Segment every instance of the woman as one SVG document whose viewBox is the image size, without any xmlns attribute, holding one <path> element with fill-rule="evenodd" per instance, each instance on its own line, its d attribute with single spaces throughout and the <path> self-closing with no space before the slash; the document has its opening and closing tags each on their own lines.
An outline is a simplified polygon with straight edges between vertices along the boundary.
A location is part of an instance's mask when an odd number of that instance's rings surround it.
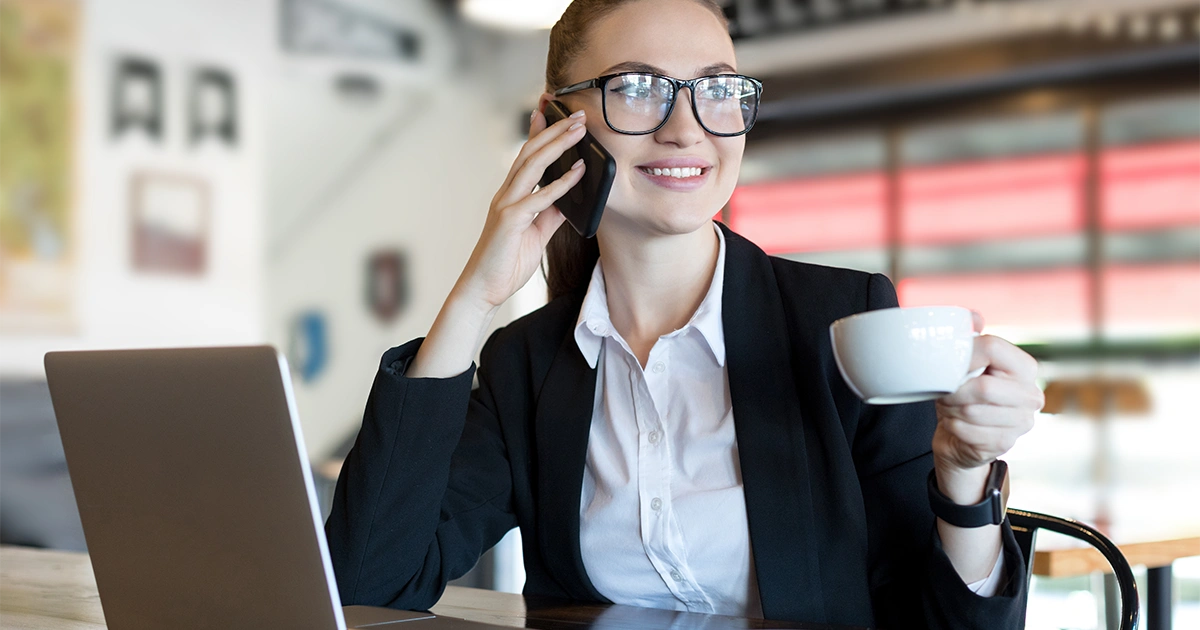
<svg viewBox="0 0 1200 630">
<path fill-rule="evenodd" d="M 955 504 L 974 504 L 982 497 L 991 463 L 1027 431 L 1042 400 L 1033 359 L 999 338 L 980 336 L 972 363 L 988 371 L 937 403 L 870 408 L 854 398 L 832 365 L 828 323 L 854 312 L 897 305 L 894 289 L 883 276 L 776 260 L 711 219 L 733 194 L 750 117 L 736 124 L 720 117 L 720 100 L 732 97 L 756 108 L 756 82 L 736 77 L 734 52 L 720 8 L 708 0 L 576 0 L 551 32 L 546 92 L 531 120 L 530 137 L 495 197 L 479 242 L 426 338 L 387 351 L 371 392 L 359 438 L 342 471 L 327 532 L 343 602 L 424 609 L 514 525 L 522 528 L 527 593 L 745 616 L 873 626 L 942 628 L 1019 627 L 1024 616 L 1024 563 L 1007 526 L 956 527 L 932 515 L 925 481 L 934 468 L 937 489 Z M 552 204 L 580 179 L 582 166 L 532 193 L 545 168 L 581 138 L 585 127 L 615 156 L 618 172 L 596 240 L 580 240 Z M 484 345 L 477 374 L 471 361 L 495 312 L 536 270 L 549 242 L 551 303 L 502 329 Z M 547 128 L 541 110 L 556 97 L 576 114 Z"/>
</svg>

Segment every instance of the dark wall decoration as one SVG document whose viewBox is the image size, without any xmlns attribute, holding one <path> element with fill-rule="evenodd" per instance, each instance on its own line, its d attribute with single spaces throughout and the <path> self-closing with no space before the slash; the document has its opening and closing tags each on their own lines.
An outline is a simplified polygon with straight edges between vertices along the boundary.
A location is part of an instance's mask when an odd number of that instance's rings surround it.
<svg viewBox="0 0 1200 630">
<path fill-rule="evenodd" d="M 313 310 L 301 312 L 293 318 L 290 328 L 287 354 L 290 367 L 305 383 L 314 382 L 324 371 L 329 361 L 329 350 L 328 327 L 326 316 L 320 311 Z"/>
<path fill-rule="evenodd" d="M 113 74 L 112 91 L 111 126 L 113 138 L 120 138 L 131 130 L 140 130 L 153 140 L 161 141 L 164 134 L 164 78 L 158 63 L 145 59 L 129 57 L 118 60 Z"/>
<path fill-rule="evenodd" d="M 202 142 L 209 138 L 214 138 L 232 146 L 237 145 L 238 135 L 238 121 L 237 92 L 235 78 L 228 72 L 219 68 L 202 67 L 197 69 L 192 73 L 189 97 L 189 142 L 194 145 Z"/>
<path fill-rule="evenodd" d="M 392 322 L 407 305 L 409 288 L 408 271 L 406 256 L 399 250 L 389 249 L 374 252 L 368 257 L 366 279 L 366 297 L 369 308 L 379 321 L 386 323 Z"/>
</svg>

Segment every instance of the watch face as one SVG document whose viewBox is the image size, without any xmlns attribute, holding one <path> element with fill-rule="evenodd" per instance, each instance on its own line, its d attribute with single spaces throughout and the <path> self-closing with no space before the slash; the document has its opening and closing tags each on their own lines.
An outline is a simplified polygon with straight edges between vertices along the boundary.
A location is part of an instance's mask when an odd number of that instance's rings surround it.
<svg viewBox="0 0 1200 630">
<path fill-rule="evenodd" d="M 1001 524 L 1006 516 L 1006 507 L 1008 488 L 1006 463 L 997 459 L 991 467 L 981 501 L 972 505 L 962 505 L 955 503 L 943 495 L 937 486 L 935 471 L 930 471 L 927 482 L 930 505 L 934 515 L 950 525 L 966 528 L 971 528 Z"/>
<path fill-rule="evenodd" d="M 1002 460 L 996 460 L 992 463 L 987 482 L 986 492 L 991 502 L 993 510 L 993 525 L 1002 523 L 1005 515 L 1008 491 L 1008 470 L 1007 463 Z"/>
<path fill-rule="evenodd" d="M 989 501 L 992 512 L 992 524 L 997 525 L 1003 522 L 1005 509 L 1001 493 L 997 489 L 989 493 Z"/>
</svg>

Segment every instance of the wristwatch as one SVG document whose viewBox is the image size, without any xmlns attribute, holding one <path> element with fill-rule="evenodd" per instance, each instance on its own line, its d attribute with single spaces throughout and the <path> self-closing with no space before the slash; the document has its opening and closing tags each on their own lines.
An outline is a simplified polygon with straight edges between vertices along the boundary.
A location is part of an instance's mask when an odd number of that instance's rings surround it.
<svg viewBox="0 0 1200 630">
<path fill-rule="evenodd" d="M 972 505 L 957 504 L 942 494 L 938 487 L 934 469 L 929 472 L 927 485 L 930 503 L 933 513 L 947 523 L 958 527 L 971 528 L 1000 524 L 1004 521 L 1009 488 L 1006 462 L 996 459 L 991 465 L 982 500 Z"/>
</svg>

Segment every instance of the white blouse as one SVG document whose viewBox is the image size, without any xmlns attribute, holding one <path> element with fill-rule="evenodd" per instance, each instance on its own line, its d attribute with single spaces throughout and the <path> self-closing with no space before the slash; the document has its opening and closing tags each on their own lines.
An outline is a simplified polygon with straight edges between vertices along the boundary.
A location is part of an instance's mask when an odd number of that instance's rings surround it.
<svg viewBox="0 0 1200 630">
<path fill-rule="evenodd" d="M 719 241 L 718 260 L 708 292 L 686 326 L 659 338 L 651 349 L 645 370 L 610 321 L 602 264 L 597 262 L 575 329 L 576 343 L 591 367 L 598 371 L 580 505 L 581 553 L 587 573 L 595 588 L 613 603 L 748 617 L 762 617 L 752 557 L 726 367 L 721 305 L 725 251 L 724 236 L 714 224 Z M 1003 577 L 1002 553 L 990 577 L 969 585 L 979 595 L 992 596 Z"/>
</svg>

